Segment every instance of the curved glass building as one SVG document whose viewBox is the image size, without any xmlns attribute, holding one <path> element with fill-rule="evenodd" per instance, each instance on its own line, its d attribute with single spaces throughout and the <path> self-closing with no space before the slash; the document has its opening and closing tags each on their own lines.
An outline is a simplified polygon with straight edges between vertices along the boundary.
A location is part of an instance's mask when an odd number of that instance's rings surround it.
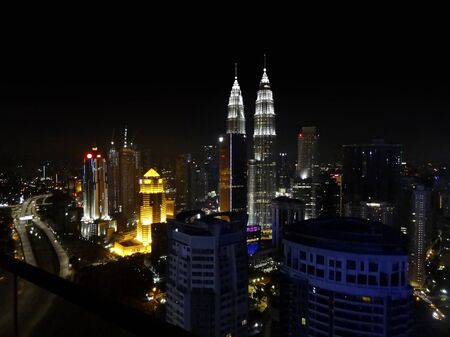
<svg viewBox="0 0 450 337">
<path fill-rule="evenodd" d="M 408 283 L 408 258 L 406 237 L 400 232 L 380 223 L 356 218 L 337 218 L 333 219 L 313 219 L 300 222 L 289 227 L 284 236 L 284 244 L 281 291 L 281 328 L 286 336 L 410 336 L 412 324 L 412 289 Z"/>
</svg>

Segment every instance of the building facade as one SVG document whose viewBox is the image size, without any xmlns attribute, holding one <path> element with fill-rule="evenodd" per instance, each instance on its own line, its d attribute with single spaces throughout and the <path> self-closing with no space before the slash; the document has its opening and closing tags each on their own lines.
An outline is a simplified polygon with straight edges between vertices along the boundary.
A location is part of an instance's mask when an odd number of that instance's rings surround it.
<svg viewBox="0 0 450 337">
<path fill-rule="evenodd" d="M 110 148 L 108 152 L 107 158 L 108 176 L 108 195 L 109 209 L 110 215 L 119 212 L 119 203 L 120 205 L 119 198 L 120 193 L 119 186 L 120 186 L 119 181 L 119 152 L 116 150 L 114 140 L 112 140 L 110 144 Z"/>
<path fill-rule="evenodd" d="M 221 212 L 227 212 L 232 211 L 243 212 L 247 212 L 247 156 L 245 122 L 244 108 L 242 95 L 236 73 L 230 96 L 228 105 L 227 126 L 226 134 L 219 137 L 219 206 Z"/>
<path fill-rule="evenodd" d="M 101 219 L 109 219 L 108 204 L 107 166 L 105 159 L 95 146 L 92 150 L 86 153 L 84 159 L 83 188 L 83 210 L 84 214 L 83 217 L 85 221 L 91 221 Z"/>
<path fill-rule="evenodd" d="M 138 180 L 137 159 L 135 151 L 131 148 L 125 146 L 119 149 L 119 209 L 127 219 L 128 218 L 132 217 L 137 208 L 138 186 Z"/>
<path fill-rule="evenodd" d="M 426 257 L 427 251 L 430 241 L 429 233 L 431 210 L 431 191 L 423 185 L 415 185 L 411 197 L 411 218 L 410 249 L 410 276 L 411 284 L 417 287 L 422 287 L 425 285 L 426 277 Z"/>
<path fill-rule="evenodd" d="M 402 155 L 401 145 L 397 144 L 387 144 L 382 140 L 375 140 L 370 144 L 343 145 L 343 203 L 344 205 L 350 202 L 385 203 L 395 208 L 394 222 L 398 222 L 396 218 L 400 188 L 401 153 Z"/>
<path fill-rule="evenodd" d="M 298 199 L 294 199 L 283 196 L 276 198 L 272 200 L 272 241 L 273 245 L 277 250 L 281 249 L 283 234 L 283 232 L 288 226 L 303 220 L 305 219 L 305 210 L 304 203 Z"/>
<path fill-rule="evenodd" d="M 137 224 L 136 240 L 142 242 L 144 246 L 151 246 L 152 239 L 151 226 L 154 223 L 161 223 L 166 221 L 166 208 L 164 192 L 163 180 L 158 173 L 154 169 L 150 169 L 139 181 L 140 187 L 139 198 L 140 196 L 139 218 Z"/>
<path fill-rule="evenodd" d="M 249 184 L 249 201 L 253 202 L 253 206 L 249 204 L 250 217 L 249 226 L 259 226 L 261 229 L 261 240 L 271 240 L 272 235 L 271 222 L 271 201 L 276 195 L 277 184 L 276 169 L 276 138 L 275 115 L 273 95 L 268 77 L 266 71 L 265 67 L 257 95 L 256 106 L 254 118 L 253 151 L 254 166 L 252 169 L 253 173 L 251 189 Z"/>
<path fill-rule="evenodd" d="M 308 127 L 302 127 L 301 133 L 298 136 L 298 152 L 296 174 L 297 177 L 303 180 L 312 178 L 311 179 L 317 182 L 319 173 L 320 173 L 319 168 L 319 135 L 315 126 Z"/>
<path fill-rule="evenodd" d="M 168 239 L 169 246 L 166 315 L 167 322 L 185 329 L 199 336 L 247 336 L 248 303 L 247 292 L 248 283 L 247 270 L 246 235 L 247 216 L 243 213 L 219 213 L 207 215 L 203 212 L 190 211 L 180 213 L 175 220 L 169 222 Z"/>
<path fill-rule="evenodd" d="M 282 196 L 287 196 L 291 195 L 291 174 L 288 161 L 288 157 L 287 153 L 283 152 L 278 154 L 277 173 L 277 195 Z"/>
<path fill-rule="evenodd" d="M 137 209 L 138 201 L 139 183 L 139 179 L 141 175 L 141 170 L 140 153 L 133 143 L 128 143 L 128 131 L 125 127 L 124 140 L 123 145 L 117 151 L 114 141 L 111 141 L 111 146 L 108 155 L 108 180 L 111 185 L 111 189 L 109 193 L 110 200 L 109 204 L 111 208 L 111 214 L 118 213 L 122 213 L 124 217 L 128 220 L 134 216 Z"/>
<path fill-rule="evenodd" d="M 408 257 L 406 236 L 386 225 L 361 219 L 345 218 L 317 219 L 307 220 L 291 227 L 284 240 L 284 252 L 280 293 L 281 302 L 281 328 L 284 336 L 410 336 L 412 332 L 412 289 L 408 283 Z"/>
<path fill-rule="evenodd" d="M 183 154 L 177 156 L 175 164 L 175 214 L 185 210 L 194 208 L 194 202 L 193 198 L 194 194 L 192 191 L 192 165 L 193 167 L 191 154 Z"/>
<path fill-rule="evenodd" d="M 301 133 L 298 136 L 298 149 L 296 173 L 292 188 L 293 196 L 294 197 L 301 200 L 305 203 L 305 219 L 315 218 L 319 216 L 319 209 L 318 196 L 320 192 L 320 182 L 319 151 L 318 153 L 319 137 L 316 127 L 312 126 L 308 127 L 302 127 Z"/>
<path fill-rule="evenodd" d="M 374 221 L 381 222 L 384 224 L 392 226 L 394 223 L 394 214 L 395 208 L 391 204 L 384 202 L 366 202 L 363 201 L 359 202 L 349 202 L 345 204 L 344 211 L 344 215 L 347 217 L 352 217 L 361 218 Z"/>
</svg>

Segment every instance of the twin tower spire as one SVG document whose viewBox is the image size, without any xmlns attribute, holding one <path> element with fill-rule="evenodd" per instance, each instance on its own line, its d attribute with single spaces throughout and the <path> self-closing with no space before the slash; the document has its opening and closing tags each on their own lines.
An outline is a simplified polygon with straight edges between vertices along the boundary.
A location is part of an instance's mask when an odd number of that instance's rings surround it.
<svg viewBox="0 0 450 337">
<path fill-rule="evenodd" d="M 243 101 L 242 94 L 238 80 L 237 71 L 237 63 L 235 63 L 235 78 L 230 95 L 229 100 L 228 106 L 227 127 L 227 134 L 245 134 L 245 118 Z M 260 90 L 258 93 L 257 103 L 261 98 L 261 91 L 265 92 L 262 96 L 268 96 L 269 100 L 272 100 L 272 95 L 270 89 L 270 83 L 266 71 L 266 58 L 264 54 L 264 66 L 262 78 L 260 82 Z M 255 115 L 257 115 L 259 111 L 257 111 Z M 272 114 L 274 109 L 271 109 Z M 270 91 L 270 93 L 266 92 Z"/>
</svg>

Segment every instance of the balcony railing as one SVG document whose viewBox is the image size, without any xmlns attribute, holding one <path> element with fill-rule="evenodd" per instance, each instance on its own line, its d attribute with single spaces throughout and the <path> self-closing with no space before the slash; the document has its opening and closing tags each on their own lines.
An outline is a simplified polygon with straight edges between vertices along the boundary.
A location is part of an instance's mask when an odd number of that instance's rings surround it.
<svg viewBox="0 0 450 337">
<path fill-rule="evenodd" d="M 31 288 L 36 289 L 45 295 L 52 296 L 59 299 L 55 303 L 64 303 L 60 307 L 70 307 L 69 314 L 65 314 L 63 322 L 60 317 L 55 317 L 55 329 L 62 327 L 69 331 L 80 325 L 86 324 L 94 336 L 158 336 L 162 335 L 186 337 L 193 336 L 191 333 L 169 324 L 144 312 L 109 298 L 91 289 L 86 288 L 13 258 L 0 254 L 0 275 L 2 279 L 0 285 L 0 322 L 7 320 L 8 329 L 0 332 L 0 336 L 33 336 L 33 330 L 37 324 L 34 316 L 29 314 L 46 310 L 45 314 L 51 316 L 55 311 L 49 310 L 39 303 L 35 303 L 36 311 L 28 307 L 24 310 L 23 306 L 28 304 L 20 303 L 24 286 L 30 291 Z M 50 329 L 44 328 L 49 333 L 45 336 L 60 336 Z M 31 334 L 24 332 L 26 324 Z M 22 311 L 27 311 L 27 315 L 20 316 Z M 10 299 L 6 298 L 5 294 L 10 294 Z"/>
</svg>

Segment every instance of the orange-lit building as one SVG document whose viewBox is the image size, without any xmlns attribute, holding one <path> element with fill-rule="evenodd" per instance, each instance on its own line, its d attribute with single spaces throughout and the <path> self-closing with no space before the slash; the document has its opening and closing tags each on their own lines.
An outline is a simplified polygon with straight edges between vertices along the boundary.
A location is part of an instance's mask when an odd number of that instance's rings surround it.
<svg viewBox="0 0 450 337">
<path fill-rule="evenodd" d="M 117 255 L 126 256 L 136 253 L 151 253 L 151 248 L 152 236 L 151 232 L 152 224 L 166 222 L 166 202 L 164 192 L 163 180 L 159 174 L 154 169 L 150 169 L 139 182 L 140 188 L 139 196 L 140 198 L 139 217 L 137 223 L 136 238 L 132 240 L 128 240 L 121 242 L 115 242 L 113 250 Z"/>
<path fill-rule="evenodd" d="M 163 180 L 160 176 L 154 169 L 150 169 L 139 182 L 140 186 L 140 200 L 139 217 L 137 225 L 137 234 L 136 239 L 146 245 L 151 245 L 151 224 L 153 223 L 166 222 L 166 207 L 163 184 Z"/>
</svg>

